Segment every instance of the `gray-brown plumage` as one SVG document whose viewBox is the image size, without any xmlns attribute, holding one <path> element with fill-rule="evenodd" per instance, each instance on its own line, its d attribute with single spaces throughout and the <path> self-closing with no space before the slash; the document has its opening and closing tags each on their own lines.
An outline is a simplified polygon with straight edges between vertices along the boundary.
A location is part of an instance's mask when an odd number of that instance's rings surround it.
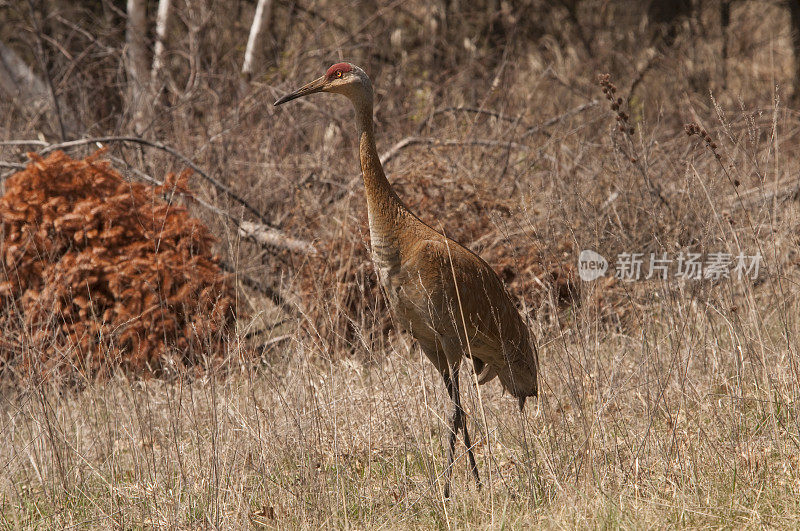
<svg viewBox="0 0 800 531">
<path fill-rule="evenodd" d="M 537 395 L 538 355 L 528 330 L 503 284 L 489 265 L 474 253 L 420 221 L 396 195 L 384 173 L 377 151 L 373 133 L 373 93 L 370 80 L 361 68 L 348 63 L 339 63 L 330 67 L 325 75 L 276 101 L 275 106 L 315 92 L 331 92 L 347 96 L 355 106 L 359 140 L 359 152 L 368 208 L 370 234 L 373 260 L 390 307 L 397 322 L 419 342 L 423 351 L 441 373 L 449 394 L 455 405 L 446 471 L 445 496 L 449 496 L 450 479 L 457 433 L 462 428 L 472 471 L 478 486 L 480 481 L 460 401 L 459 370 L 463 356 L 472 359 L 480 384 L 485 383 L 497 376 L 504 388 L 517 398 L 521 410 L 527 397 Z"/>
</svg>

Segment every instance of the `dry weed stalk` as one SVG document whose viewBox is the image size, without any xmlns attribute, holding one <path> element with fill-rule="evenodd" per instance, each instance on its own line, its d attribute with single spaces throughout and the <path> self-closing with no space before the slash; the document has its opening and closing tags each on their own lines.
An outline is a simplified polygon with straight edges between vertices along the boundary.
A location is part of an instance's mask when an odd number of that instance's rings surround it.
<svg viewBox="0 0 800 531">
<path fill-rule="evenodd" d="M 622 109 L 626 103 L 621 97 L 616 96 L 617 88 L 612 81 L 610 74 L 599 74 L 598 81 L 606 98 L 610 103 L 611 110 L 617 114 L 615 118 L 618 124 L 616 128 L 625 138 L 624 145 L 614 142 L 615 146 L 619 152 L 625 156 L 641 175 L 651 194 L 658 202 L 669 210 L 673 218 L 677 216 L 670 203 L 664 195 L 660 186 L 652 181 L 642 156 L 638 151 L 634 138 L 635 129 L 630 122 L 630 114 Z"/>
</svg>

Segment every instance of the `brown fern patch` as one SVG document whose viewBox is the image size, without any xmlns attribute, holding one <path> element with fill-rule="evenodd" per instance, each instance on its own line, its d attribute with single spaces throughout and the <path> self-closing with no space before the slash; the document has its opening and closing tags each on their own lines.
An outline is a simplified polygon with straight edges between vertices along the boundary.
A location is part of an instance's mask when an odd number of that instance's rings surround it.
<svg viewBox="0 0 800 531">
<path fill-rule="evenodd" d="M 32 153 L 29 167 L 6 180 L 6 192 L 0 199 L 0 330 L 5 339 L 0 343 L 0 366 L 25 373 L 35 366 L 44 371 L 71 368 L 85 374 L 96 374 L 117 366 L 134 372 L 158 373 L 169 367 L 196 365 L 203 356 L 218 357 L 226 350 L 226 334 L 234 319 L 234 299 L 230 282 L 212 255 L 213 236 L 200 221 L 191 217 L 184 207 L 166 202 L 161 197 L 176 188 L 185 191 L 189 173 L 168 175 L 164 186 L 156 188 L 126 181 L 96 154 L 77 161 L 59 151 L 44 159 Z"/>
</svg>

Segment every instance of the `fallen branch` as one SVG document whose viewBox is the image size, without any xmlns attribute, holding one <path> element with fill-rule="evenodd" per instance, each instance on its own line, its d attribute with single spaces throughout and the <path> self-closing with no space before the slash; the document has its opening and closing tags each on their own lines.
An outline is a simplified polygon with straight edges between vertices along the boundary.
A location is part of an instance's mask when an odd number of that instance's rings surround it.
<svg viewBox="0 0 800 531">
<path fill-rule="evenodd" d="M 316 255 L 316 250 L 313 245 L 308 242 L 290 237 L 280 231 L 270 227 L 256 223 L 246 221 L 242 221 L 238 223 L 239 235 L 250 238 L 263 245 L 285 249 L 297 253 Z"/>
<path fill-rule="evenodd" d="M 190 201 L 194 202 L 215 213 L 229 220 L 236 225 L 241 233 L 244 225 L 249 232 L 268 231 L 272 239 L 266 238 L 260 239 L 253 236 L 248 237 L 263 247 L 270 247 L 291 250 L 301 249 L 308 253 L 316 253 L 316 249 L 309 243 L 286 236 L 277 229 L 254 223 L 239 220 L 227 212 L 189 194 L 185 194 L 175 187 L 174 192 Z M 302 316 L 303 312 L 297 303 L 292 301 L 278 288 L 264 285 L 257 280 L 237 271 L 226 262 L 221 262 L 220 266 L 227 272 L 235 275 L 238 281 L 252 289 L 268 297 L 275 305 L 296 316 Z M 130 166 L 122 160 L 115 157 L 106 155 L 112 162 L 124 166 L 137 177 L 155 186 L 163 186 L 164 182 Z"/>
<path fill-rule="evenodd" d="M 259 351 L 263 351 L 277 344 L 293 339 L 296 336 L 293 334 L 285 334 L 275 337 L 274 337 L 263 343 L 257 346 L 254 350 Z"/>
</svg>

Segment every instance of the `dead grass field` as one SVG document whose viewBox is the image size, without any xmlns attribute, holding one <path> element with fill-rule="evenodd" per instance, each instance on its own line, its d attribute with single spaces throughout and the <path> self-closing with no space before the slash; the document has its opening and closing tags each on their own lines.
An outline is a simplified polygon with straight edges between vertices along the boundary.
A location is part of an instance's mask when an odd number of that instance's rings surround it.
<svg viewBox="0 0 800 531">
<path fill-rule="evenodd" d="M 719 305 L 675 299 L 638 335 L 597 331 L 597 326 L 569 327 L 542 345 L 543 398 L 521 415 L 495 384 L 483 390 L 484 426 L 473 386 L 468 387 L 467 412 L 478 440 L 477 453 L 486 488 L 475 490 L 462 454 L 456 464 L 454 499 L 443 501 L 439 485 L 448 400 L 435 372 L 410 343 L 398 341 L 374 364 L 346 359 L 324 362 L 324 354 L 301 342 L 285 346 L 284 361 L 271 367 L 177 381 L 131 380 L 121 376 L 74 391 L 38 387 L 4 392 L 2 428 L 7 440 L 1 451 L 4 525 L 53 527 L 238 527 L 256 523 L 278 527 L 563 527 L 763 526 L 790 527 L 797 525 L 799 490 L 795 380 L 783 333 L 796 334 L 796 322 L 761 321 L 762 307 L 744 305 L 735 315 Z"/>
<path fill-rule="evenodd" d="M 215 13 L 199 35 L 176 30 L 175 49 L 203 54 L 195 87 L 170 95 L 149 135 L 175 148 L 249 200 L 287 234 L 313 243 L 318 254 L 267 251 L 240 237 L 228 219 L 190 201 L 187 206 L 218 237 L 217 249 L 237 277 L 238 321 L 224 360 L 208 360 L 206 372 L 183 368 L 146 378 L 111 368 L 103 378 L 86 377 L 67 387 L 55 379 L 3 377 L 0 394 L 0 526 L 11 528 L 486 528 L 799 527 L 800 521 L 799 205 L 800 113 L 791 102 L 793 63 L 788 22 L 779 3 L 744 1 L 733 5 L 727 69 L 721 69 L 714 8 L 702 9 L 697 34 L 686 29 L 662 56 L 644 44 L 646 33 L 617 3 L 587 2 L 579 14 L 593 42 L 593 54 L 581 48 L 563 14 L 546 19 L 537 39 L 521 32 L 498 54 L 479 43 L 446 45 L 426 38 L 427 6 L 376 3 L 372 25 L 349 36 L 304 11 L 294 12 L 294 32 L 276 31 L 285 46 L 266 71 L 243 90 L 235 70 L 241 52 L 232 27 L 251 16 L 212 1 L 186 18 Z M 437 373 L 411 340 L 391 327 L 368 258 L 368 237 L 350 108 L 334 96 L 322 95 L 291 108 L 272 109 L 274 98 L 314 78 L 334 58 L 362 64 L 375 83 L 377 145 L 382 153 L 409 136 L 453 141 L 448 145 L 424 142 L 400 149 L 385 166 L 399 193 L 422 219 L 483 255 L 506 279 L 539 341 L 542 395 L 521 413 L 494 381 L 477 392 L 472 374 L 462 380 L 465 408 L 485 489 L 475 489 L 460 444 L 451 500 L 441 491 L 449 400 Z M 644 280 L 583 282 L 570 275 L 581 249 L 597 250 L 613 264 L 619 252 L 761 254 L 758 279 Z M 165 153 L 112 144 L 121 173 L 136 179 L 130 168 L 158 177 L 183 166 Z M 104 55 L 73 68 L 54 66 L 57 84 L 71 102 L 93 101 L 92 75 L 109 67 Z M 0 140 L 54 138 L 40 118 L 14 114 L 12 104 L 1 102 Z M 86 109 L 87 136 L 109 134 L 127 125 L 116 113 L 112 97 Z M 629 132 L 622 133 L 596 79 L 607 71 L 618 88 Z M 248 217 L 236 204 L 195 178 L 192 194 L 234 216 Z M 255 278 L 291 299 L 297 313 L 285 314 L 243 279 Z M 314 8 L 347 27 L 359 28 L 357 16 L 336 3 L 322 2 Z M 25 357 L 29 330 L 0 330 Z M 0 146 L 0 160 L 23 161 L 19 146 Z M 697 123 L 712 140 L 685 134 L 685 123 Z M 177 53 L 172 66 L 181 81 L 185 66 Z"/>
</svg>

